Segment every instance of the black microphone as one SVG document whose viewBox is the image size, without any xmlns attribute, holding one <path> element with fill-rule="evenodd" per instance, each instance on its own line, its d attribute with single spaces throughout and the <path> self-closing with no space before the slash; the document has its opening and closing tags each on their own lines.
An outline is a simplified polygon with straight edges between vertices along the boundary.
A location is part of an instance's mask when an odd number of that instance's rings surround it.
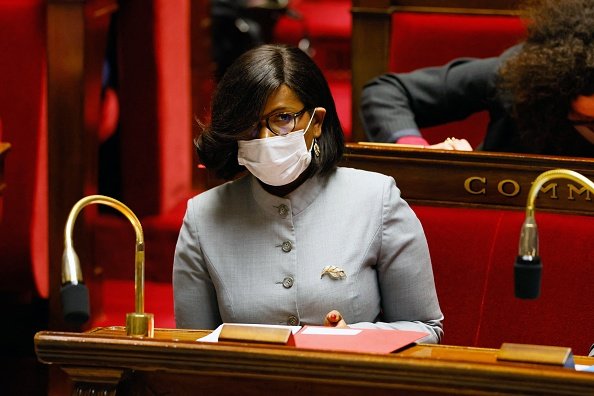
<svg viewBox="0 0 594 396">
<path fill-rule="evenodd" d="M 64 320 L 77 325 L 81 325 L 88 321 L 90 317 L 89 298 L 89 292 L 87 287 L 83 283 L 73 284 L 69 282 L 63 285 L 60 290 Z"/>
<path fill-rule="evenodd" d="M 515 297 L 523 299 L 535 299 L 539 297 L 540 292 L 542 264 L 539 256 L 517 256 L 514 266 L 515 292 Z"/>
<path fill-rule="evenodd" d="M 561 178 L 568 179 L 583 186 L 590 191 L 594 193 L 594 183 L 586 177 L 575 171 L 564 169 L 552 169 L 539 174 L 533 182 L 528 193 L 526 208 L 526 217 L 522 226 L 519 247 L 519 251 L 514 265 L 515 287 L 515 294 L 517 298 L 532 299 L 539 297 L 541 280 L 542 264 L 538 252 L 538 231 L 534 216 L 535 201 L 538 193 L 544 184 L 552 179 Z"/>
<path fill-rule="evenodd" d="M 83 325 L 90 317 L 89 291 L 83 281 L 82 273 L 78 256 L 72 247 L 71 243 L 67 243 L 62 258 L 62 278 L 61 297 L 64 320 L 77 325 Z"/>
<path fill-rule="evenodd" d="M 515 297 L 523 299 L 534 299 L 539 297 L 541 280 L 542 264 L 538 252 L 538 229 L 533 215 L 528 215 L 525 220 L 522 226 L 519 245 L 519 252 L 514 265 L 515 291 Z"/>
</svg>

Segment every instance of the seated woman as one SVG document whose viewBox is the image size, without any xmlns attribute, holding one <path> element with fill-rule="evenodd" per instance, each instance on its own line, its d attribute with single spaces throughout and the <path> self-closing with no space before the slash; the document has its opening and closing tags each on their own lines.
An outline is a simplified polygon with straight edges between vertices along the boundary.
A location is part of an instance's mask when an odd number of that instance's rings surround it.
<svg viewBox="0 0 594 396">
<path fill-rule="evenodd" d="M 538 0 L 530 10 L 530 21 L 527 40 L 509 49 L 498 57 L 483 59 L 460 58 L 443 66 L 420 69 L 409 73 L 387 73 L 372 80 L 362 89 L 361 110 L 366 132 L 371 141 L 426 144 L 418 129 L 463 119 L 476 112 L 488 110 L 490 119 L 483 142 L 479 149 L 493 151 L 588 157 L 594 157 L 594 0 Z M 458 139 L 449 139 L 434 148 L 472 149 Z"/>
<path fill-rule="evenodd" d="M 442 336 L 442 315 L 437 298 L 428 247 L 420 222 L 400 194 L 393 178 L 380 174 L 337 166 L 344 149 L 343 135 L 329 87 L 320 70 L 306 54 L 297 48 L 278 45 L 264 45 L 248 51 L 235 61 L 222 78 L 213 97 L 210 124 L 202 126 L 196 145 L 200 161 L 220 177 L 233 180 L 198 195 L 189 201 L 176 249 L 173 271 L 173 282 L 176 325 L 180 328 L 213 329 L 224 322 L 300 325 L 324 325 L 346 327 L 398 329 L 427 332 L 423 342 L 439 342 Z"/>
</svg>

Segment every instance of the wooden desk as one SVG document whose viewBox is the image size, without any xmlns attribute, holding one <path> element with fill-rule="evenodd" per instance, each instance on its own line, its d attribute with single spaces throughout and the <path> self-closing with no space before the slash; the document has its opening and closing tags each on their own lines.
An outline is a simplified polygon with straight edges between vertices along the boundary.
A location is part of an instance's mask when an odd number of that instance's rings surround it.
<svg viewBox="0 0 594 396">
<path fill-rule="evenodd" d="M 341 353 L 296 349 L 292 347 L 221 343 L 217 344 L 193 342 L 197 338 L 206 335 L 208 331 L 156 329 L 154 339 L 134 339 L 125 336 L 125 329 L 121 327 L 96 328 L 86 333 L 38 332 L 35 337 L 35 348 L 39 360 L 44 363 L 57 365 L 67 372 L 74 382 L 77 394 L 133 394 L 176 394 L 258 395 L 267 394 L 300 395 L 316 394 L 331 395 L 359 395 L 372 391 L 373 395 L 504 394 L 564 394 L 581 395 L 594 393 L 594 374 L 549 366 L 496 362 L 497 350 L 420 344 L 396 354 L 384 355 Z M 594 358 L 576 357 L 576 363 L 594 365 Z"/>
<path fill-rule="evenodd" d="M 524 210 L 528 192 L 533 181 L 540 173 L 550 169 L 565 168 L 579 172 L 594 181 L 594 159 L 503 153 L 450 151 L 409 148 L 363 142 L 347 144 L 347 150 L 341 165 L 373 171 L 393 176 L 405 199 L 410 203 L 445 206 L 496 208 Z M 545 184 L 536 203 L 538 211 L 594 215 L 594 199 L 588 191 L 567 180 L 559 179 Z"/>
</svg>

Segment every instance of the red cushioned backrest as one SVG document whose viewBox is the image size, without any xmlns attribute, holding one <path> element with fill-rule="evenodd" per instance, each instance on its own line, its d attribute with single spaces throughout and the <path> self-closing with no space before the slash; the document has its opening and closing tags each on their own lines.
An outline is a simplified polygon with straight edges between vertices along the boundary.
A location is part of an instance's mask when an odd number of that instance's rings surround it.
<svg viewBox="0 0 594 396">
<path fill-rule="evenodd" d="M 525 216 L 523 211 L 431 207 L 414 205 L 413 209 L 422 223 L 429 245 L 439 302 L 445 317 L 443 342 L 447 344 L 497 348 L 504 342 L 561 346 L 571 347 L 575 354 L 585 355 L 594 341 L 594 301 L 590 296 L 594 258 L 590 253 L 592 249 L 591 232 L 594 226 L 594 217 L 545 213 L 536 213 L 540 242 L 540 254 L 543 264 L 541 296 L 534 300 L 524 300 L 514 297 L 514 263 L 517 253 L 521 226 Z"/>
<path fill-rule="evenodd" d="M 495 15 L 445 14 L 433 13 L 395 12 L 392 16 L 392 29 L 390 47 L 389 70 L 396 72 L 408 72 L 422 67 L 442 65 L 457 57 L 473 57 L 484 58 L 498 55 L 504 50 L 519 42 L 525 35 L 525 27 L 519 17 Z M 464 121 L 460 121 L 443 126 L 428 128 L 423 131 L 425 138 L 431 143 L 437 143 L 450 136 L 465 137 L 474 147 L 481 142 L 486 130 L 488 115 L 484 112 L 472 116 Z"/>
<path fill-rule="evenodd" d="M 191 189 L 192 154 L 190 73 L 189 17 L 190 13 L 189 0 L 132 0 L 120 4 L 121 20 L 126 22 L 119 25 L 121 98 L 120 103 L 123 186 L 123 200 L 139 216 L 152 215 L 164 212 L 172 208 L 182 199 L 186 199 Z M 211 56 L 208 54 L 198 54 L 195 56 Z"/>
<path fill-rule="evenodd" d="M 480 318 L 480 309 L 489 267 L 489 256 L 493 248 L 494 240 L 502 216 L 501 211 L 460 208 L 449 208 L 414 205 L 413 209 L 421 221 L 429 245 L 439 302 L 445 318 L 443 343 L 453 345 L 475 346 Z"/>
<path fill-rule="evenodd" d="M 536 213 L 540 242 L 540 255 L 543 263 L 541 293 L 540 298 L 533 300 L 524 300 L 515 298 L 513 284 L 513 264 L 517 254 L 519 235 L 524 216 L 524 212 L 507 212 L 503 218 L 492 259 L 493 268 L 489 275 L 487 291 L 482 312 L 482 317 L 477 346 L 499 348 L 503 342 L 550 345 L 571 347 L 574 354 L 587 355 L 590 346 L 594 343 L 594 300 L 591 293 L 594 268 L 592 233 L 594 227 L 594 217 L 545 213 Z"/>
<path fill-rule="evenodd" d="M 46 19 L 45 0 L 23 0 L 0 3 L 0 88 L 0 115 L 3 125 L 3 140 L 10 143 L 12 148 L 5 161 L 5 176 L 7 185 L 3 201 L 3 217 L 0 223 L 0 291 L 32 292 L 47 298 L 49 285 L 48 278 L 47 181 L 46 68 Z"/>
<path fill-rule="evenodd" d="M 351 0 L 326 0 L 322 1 L 308 0 L 302 0 L 298 1 L 291 1 L 288 8 L 295 11 L 299 18 L 288 15 L 283 15 L 278 21 L 274 29 L 273 35 L 275 40 L 292 44 L 297 45 L 300 39 L 306 36 L 312 39 L 314 46 L 317 39 L 326 39 L 349 38 L 351 34 L 352 26 L 352 19 L 350 14 Z"/>
<path fill-rule="evenodd" d="M 350 81 L 340 80 L 333 80 L 329 79 L 329 85 L 336 107 L 339 120 L 343 129 L 345 141 L 351 141 L 352 132 L 351 121 L 351 86 Z"/>
</svg>

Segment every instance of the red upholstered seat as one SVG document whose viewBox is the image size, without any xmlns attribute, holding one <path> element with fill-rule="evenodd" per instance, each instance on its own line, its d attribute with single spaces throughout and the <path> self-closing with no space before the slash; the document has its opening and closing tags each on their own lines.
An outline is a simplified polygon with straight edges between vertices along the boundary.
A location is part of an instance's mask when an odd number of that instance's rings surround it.
<svg viewBox="0 0 594 396">
<path fill-rule="evenodd" d="M 541 296 L 533 301 L 515 298 L 513 269 L 518 249 L 520 230 L 525 216 L 523 211 L 432 207 L 415 205 L 414 209 L 424 228 L 430 249 L 438 297 L 444 316 L 444 343 L 449 344 L 493 348 L 499 348 L 503 342 L 549 345 L 571 347 L 575 354 L 585 355 L 594 341 L 594 301 L 589 297 L 594 260 L 591 255 L 591 230 L 594 225 L 594 217 L 545 213 L 536 213 L 540 239 L 540 256 L 543 262 Z"/>
<path fill-rule="evenodd" d="M 492 252 L 502 215 L 500 211 L 457 208 L 456 209 L 415 205 L 413 208 L 424 228 L 430 251 L 439 301 L 445 317 L 444 336 L 444 343 L 454 345 L 476 345 L 481 317 L 481 309 L 484 290 L 490 268 L 490 261 L 485 259 Z"/>
<path fill-rule="evenodd" d="M 345 141 L 350 141 L 352 133 L 351 122 L 351 85 L 350 80 L 343 78 L 337 78 L 335 79 L 329 79 L 329 86 L 334 99 L 337 110 L 338 116 L 342 126 L 345 139 Z"/>
<path fill-rule="evenodd" d="M 289 8 L 295 11 L 299 17 L 285 16 L 280 18 L 275 28 L 274 35 L 277 40 L 293 44 L 297 44 L 301 38 L 308 37 L 314 41 L 314 47 L 316 40 L 331 39 L 342 39 L 350 36 L 352 27 L 350 12 L 351 2 L 346 0 L 325 0 L 321 1 L 309 0 L 292 0 L 289 4 Z"/>
<path fill-rule="evenodd" d="M 295 29 L 302 37 L 292 37 L 293 43 L 298 43 L 299 39 L 305 37 L 310 39 L 313 50 L 313 58 L 323 70 L 350 70 L 350 40 L 352 28 L 352 22 L 350 12 L 350 1 L 342 0 L 310 1 L 303 0 L 291 5 L 302 16 L 301 25 L 301 29 Z M 286 17 L 280 19 L 275 29 L 275 37 L 279 40 L 285 41 L 296 34 L 285 26 L 290 21 Z M 289 36 L 284 39 L 284 35 Z"/>
<path fill-rule="evenodd" d="M 48 252 L 47 165 L 47 143 L 46 46 L 46 2 L 39 0 L 0 2 L 0 100 L 0 116 L 3 126 L 3 140 L 12 144 L 11 151 L 5 162 L 5 177 L 7 185 L 3 198 L 3 215 L 0 225 L 0 291 L 47 298 L 49 292 Z"/>
<path fill-rule="evenodd" d="M 392 37 L 390 43 L 390 70 L 397 72 L 407 72 L 421 67 L 441 65 L 456 57 L 474 57 L 483 58 L 497 55 L 507 48 L 519 42 L 525 36 L 525 27 L 520 18 L 512 16 L 428 13 L 396 12 L 392 14 Z"/>
<path fill-rule="evenodd" d="M 594 301 L 591 297 L 594 262 L 591 233 L 594 228 L 594 217 L 545 213 L 536 213 L 540 242 L 540 256 L 543 263 L 541 293 L 540 298 L 533 300 L 522 300 L 514 297 L 513 270 L 513 263 L 517 254 L 519 233 L 524 217 L 523 212 L 505 212 L 495 243 L 497 248 L 492 252 L 491 263 L 482 312 L 482 317 L 477 344 L 482 347 L 499 347 L 502 342 L 510 342 L 564 346 L 572 348 L 574 354 L 587 355 L 590 347 L 594 342 Z"/>
<path fill-rule="evenodd" d="M 189 0 L 155 0 L 151 1 L 135 0 L 121 5 L 120 42 L 120 99 L 121 110 L 120 117 L 122 158 L 123 198 L 138 216 L 153 215 L 167 212 L 188 196 L 191 189 L 192 156 L 191 111 L 189 32 Z"/>
<path fill-rule="evenodd" d="M 484 58 L 498 55 L 504 50 L 518 43 L 525 35 L 525 27 L 519 17 L 498 15 L 471 15 L 439 13 L 395 12 L 392 16 L 392 33 L 390 43 L 389 71 L 408 72 L 422 67 L 442 65 L 457 57 L 471 57 Z M 450 136 L 466 138 L 474 148 L 482 141 L 488 120 L 488 115 L 484 112 L 473 115 L 466 120 L 425 129 L 422 134 L 431 143 L 437 143 Z"/>
</svg>

